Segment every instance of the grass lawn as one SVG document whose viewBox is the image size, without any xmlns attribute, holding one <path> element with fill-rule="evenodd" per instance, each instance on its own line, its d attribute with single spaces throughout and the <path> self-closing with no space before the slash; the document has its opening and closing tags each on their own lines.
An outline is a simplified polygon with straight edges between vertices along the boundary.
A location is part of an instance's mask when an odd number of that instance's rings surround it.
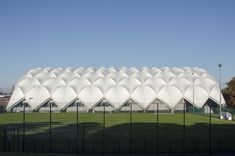
<svg viewBox="0 0 235 156">
<path fill-rule="evenodd" d="M 79 150 L 82 150 L 82 145 L 84 145 L 85 151 L 101 151 L 103 143 L 102 141 L 103 137 L 103 113 L 79 113 Z M 128 150 L 130 135 L 130 124 L 129 113 L 106 113 L 105 128 L 105 141 L 106 149 L 115 150 L 112 148 L 119 146 L 119 149 L 114 149 L 123 151 Z M 132 126 L 131 134 L 133 141 L 132 145 L 134 150 L 139 151 L 147 150 L 145 148 L 155 148 L 156 138 L 157 119 L 156 114 L 148 113 L 133 113 Z M 76 137 L 76 113 L 52 113 L 52 138 L 54 146 L 53 147 L 57 149 L 64 149 L 73 151 L 75 147 L 74 148 Z M 159 134 L 159 145 L 162 150 L 163 151 L 168 149 L 170 145 L 171 150 L 181 149 L 182 141 L 178 141 L 183 138 L 183 114 L 159 114 L 159 126 L 158 130 Z M 208 145 L 209 127 L 209 120 L 208 116 L 192 114 L 186 114 L 186 136 L 188 148 L 194 148 L 195 140 L 199 146 L 197 148 L 204 150 L 203 148 L 207 149 Z M 26 141 L 30 145 L 32 141 L 46 140 L 45 142 L 48 146 L 49 134 L 49 113 L 38 113 L 26 113 Z M 227 142 L 223 144 L 224 148 L 229 148 L 229 146 L 235 143 L 235 122 L 222 120 L 214 117 L 212 120 L 212 146 L 216 149 L 219 145 L 219 142 L 215 140 L 227 140 Z M 12 127 L 19 128 L 22 133 L 22 113 L 6 113 L 4 114 L 0 114 L 0 129 L 7 127 Z M 1 133 L 0 137 L 3 138 L 3 133 Z M 170 142 L 170 144 L 168 140 L 174 140 Z M 150 151 L 155 149 L 147 149 Z M 37 147 L 40 145 L 33 145 Z"/>
</svg>

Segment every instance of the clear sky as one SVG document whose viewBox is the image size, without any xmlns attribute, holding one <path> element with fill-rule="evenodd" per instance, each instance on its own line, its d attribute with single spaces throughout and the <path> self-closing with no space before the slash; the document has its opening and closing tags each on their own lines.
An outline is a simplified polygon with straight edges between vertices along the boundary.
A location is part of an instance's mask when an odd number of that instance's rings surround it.
<svg viewBox="0 0 235 156">
<path fill-rule="evenodd" d="M 0 88 L 9 88 L 28 70 L 35 67 L 73 67 L 88 66 L 99 67 L 101 66 L 108 67 L 112 66 L 117 67 L 125 66 L 130 67 L 134 66 L 139 67 L 145 66 L 150 67 L 155 66 L 159 67 L 166 66 L 195 66 L 204 68 L 210 72 L 218 81 L 219 77 L 218 63 L 223 62 L 223 84 L 235 75 L 235 0 L 135 0 L 26 0 L 0 0 Z"/>
</svg>

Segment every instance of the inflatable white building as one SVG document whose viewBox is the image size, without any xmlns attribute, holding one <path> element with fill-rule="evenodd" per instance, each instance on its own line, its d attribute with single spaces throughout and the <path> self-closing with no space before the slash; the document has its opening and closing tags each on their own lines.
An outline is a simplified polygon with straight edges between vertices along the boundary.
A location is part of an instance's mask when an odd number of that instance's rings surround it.
<svg viewBox="0 0 235 156">
<path fill-rule="evenodd" d="M 159 68 L 155 67 L 151 68 L 144 67 L 140 69 L 123 67 L 119 69 L 113 68 L 104 68 L 102 67 L 97 69 L 92 67 L 86 68 L 81 67 L 76 69 L 70 68 L 43 68 L 45 69 L 38 68 L 28 71 L 17 83 L 7 107 L 8 111 L 18 112 L 23 110 L 24 103 L 26 107 L 25 111 L 49 111 L 50 105 L 53 111 L 66 111 L 64 112 L 76 111 L 78 104 L 78 111 L 90 112 L 91 111 L 103 111 L 104 105 L 106 111 L 130 111 L 130 103 L 133 111 L 155 111 L 158 107 L 159 111 L 173 112 L 177 110 L 183 110 L 185 102 L 186 103 L 197 108 L 201 108 L 207 105 L 208 99 L 218 105 L 224 105 L 225 103 L 223 96 L 221 94 L 218 83 L 216 81 L 208 72 L 200 68 L 181 67 L 183 68 L 175 67 L 172 68 L 168 67 Z"/>
</svg>

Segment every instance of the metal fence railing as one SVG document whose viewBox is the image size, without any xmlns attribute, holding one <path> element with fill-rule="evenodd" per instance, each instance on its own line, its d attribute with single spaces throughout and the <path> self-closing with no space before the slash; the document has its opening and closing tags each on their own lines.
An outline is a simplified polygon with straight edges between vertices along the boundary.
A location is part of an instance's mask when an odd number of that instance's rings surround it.
<svg viewBox="0 0 235 156">
<path fill-rule="evenodd" d="M 234 143 L 235 145 L 235 133 L 230 133 L 231 130 L 235 130 L 234 124 L 230 122 L 225 124 L 228 124 L 225 130 L 221 125 L 213 125 L 211 118 L 219 118 L 220 107 L 209 108 L 209 113 L 204 110 L 192 106 L 188 106 L 182 111 L 175 112 L 178 117 L 177 121 L 171 113 L 171 115 L 159 116 L 160 112 L 158 111 L 150 113 L 146 112 L 142 112 L 142 115 L 146 114 L 146 121 L 141 121 L 142 116 L 135 116 L 139 113 L 132 113 L 132 111 L 125 113 L 113 113 L 112 119 L 109 119 L 111 113 L 105 112 L 97 113 L 100 116 L 93 116 L 96 113 L 84 113 L 91 116 L 77 116 L 83 113 L 73 113 L 70 117 L 74 121 L 64 127 L 56 126 L 61 122 L 65 122 L 63 118 L 53 118 L 56 116 L 64 115 L 67 113 L 52 113 L 52 112 L 41 114 L 37 112 L 28 114 L 24 112 L 18 113 L 4 113 L 9 115 L 6 121 L 11 120 L 15 122 L 4 124 L 6 125 L 0 127 L 0 152 L 31 152 L 46 153 L 50 152 L 57 153 L 179 153 L 224 152 L 235 152 Z M 199 117 L 205 116 L 203 123 L 197 123 L 197 118 L 188 118 L 187 114 L 199 115 Z M 223 108 L 223 110 L 235 115 L 235 109 L 227 108 Z M 147 130 L 151 128 L 151 136 L 148 135 L 145 140 L 145 129 Z M 112 122 L 117 122 L 112 128 L 108 129 L 105 124 L 109 124 Z M 89 137 L 85 137 L 85 133 L 91 134 L 94 130 L 98 130 L 96 134 Z M 170 133 L 174 132 L 175 130 L 179 136 L 175 136 L 171 138 Z M 119 118 L 120 124 L 116 119 L 115 114 L 123 115 Z M 45 128 L 37 134 L 34 134 L 34 130 Z M 39 121 L 35 120 L 34 114 L 43 119 Z M 224 138 L 220 134 L 221 131 L 227 135 L 228 131 L 228 137 Z M 191 120 L 196 124 L 190 126 L 186 124 Z M 137 139 L 133 136 L 138 136 L 140 133 L 143 134 L 140 138 L 144 138 L 144 139 Z M 197 134 L 189 135 L 189 133 L 203 133 L 199 138 Z M 85 117 L 90 117 L 89 122 L 87 122 Z M 135 133 L 136 129 L 140 131 L 139 134 Z M 121 136 L 124 129 L 126 134 Z M 165 138 L 161 137 L 161 135 L 167 136 Z M 107 137 L 109 136 L 114 136 L 117 138 Z M 18 115 L 19 120 L 15 121 Z M 12 126 L 5 127 L 8 124 Z M 168 122 L 171 117 L 172 121 Z M 72 137 L 68 138 L 71 133 Z M 65 137 L 62 133 L 66 133 Z M 194 135 L 194 138 L 189 137 Z M 165 132 L 169 133 L 169 138 L 167 133 Z M 100 121 L 97 120 L 98 117 Z"/>
<path fill-rule="evenodd" d="M 84 142 L 80 142 L 76 148 L 76 140 L 63 140 L 53 141 L 51 148 L 49 145 L 49 140 L 33 140 L 31 141 L 25 141 L 25 152 L 48 153 L 50 152 L 55 153 L 114 153 L 146 153 L 144 154 L 151 153 L 184 153 L 182 152 L 191 153 L 196 153 L 209 152 L 210 149 L 209 144 L 209 140 L 186 140 L 185 152 L 183 149 L 183 140 L 159 140 L 159 143 L 157 147 L 156 140 L 133 140 L 131 147 L 128 140 L 105 140 L 105 149 L 103 146 L 103 140 L 85 140 Z M 215 153 L 226 152 L 235 152 L 233 145 L 235 144 L 235 140 L 213 140 L 211 147 L 211 152 Z M 0 148 L 1 152 L 22 152 L 22 143 L 18 144 L 15 142 L 11 141 L 6 143 Z"/>
</svg>

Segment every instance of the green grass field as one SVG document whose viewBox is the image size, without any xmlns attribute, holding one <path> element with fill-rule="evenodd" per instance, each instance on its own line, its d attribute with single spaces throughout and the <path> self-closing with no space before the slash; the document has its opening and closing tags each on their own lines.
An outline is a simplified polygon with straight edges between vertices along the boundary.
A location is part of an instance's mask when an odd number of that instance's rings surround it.
<svg viewBox="0 0 235 156">
<path fill-rule="evenodd" d="M 83 138 L 84 138 L 85 151 L 99 151 L 102 149 L 103 129 L 103 113 L 79 113 L 79 137 L 80 151 Z M 106 148 L 112 150 L 119 143 L 122 151 L 128 150 L 128 143 L 130 135 L 129 113 L 106 113 L 105 128 L 105 138 Z M 143 146 L 154 148 L 156 140 L 156 123 L 157 119 L 156 114 L 148 113 L 133 113 L 132 128 L 131 137 L 132 135 L 134 149 L 138 151 L 142 151 Z M 183 114 L 159 114 L 159 138 L 160 142 L 158 146 L 162 146 L 162 151 L 166 150 L 165 146 L 171 146 L 172 143 L 174 146 L 171 150 L 181 149 L 182 142 L 176 140 L 181 140 L 183 137 Z M 72 141 L 76 140 L 76 113 L 52 113 L 52 138 L 55 148 L 65 148 L 73 151 L 74 146 L 74 142 L 70 143 L 73 147 L 70 149 L 66 146 L 69 144 L 68 140 Z M 206 150 L 208 142 L 209 130 L 209 120 L 208 116 L 192 114 L 186 114 L 186 139 L 188 140 L 187 144 L 189 149 L 194 148 L 195 139 L 202 150 Z M 48 144 L 49 134 L 49 113 L 26 113 L 26 141 L 41 140 L 45 140 Z M 222 144 L 228 148 L 230 145 L 235 143 L 235 121 L 229 121 L 221 120 L 213 116 L 212 121 L 212 138 L 214 146 L 216 149 L 219 143 L 215 140 L 227 140 L 227 142 Z M 19 128 L 22 132 L 22 113 L 7 113 L 3 114 L 0 114 L 0 128 L 2 129 L 6 127 Z M 3 133 L 0 134 L 1 138 L 3 137 Z M 172 140 L 170 145 L 168 140 Z M 148 150 L 153 151 L 153 148 Z"/>
</svg>

